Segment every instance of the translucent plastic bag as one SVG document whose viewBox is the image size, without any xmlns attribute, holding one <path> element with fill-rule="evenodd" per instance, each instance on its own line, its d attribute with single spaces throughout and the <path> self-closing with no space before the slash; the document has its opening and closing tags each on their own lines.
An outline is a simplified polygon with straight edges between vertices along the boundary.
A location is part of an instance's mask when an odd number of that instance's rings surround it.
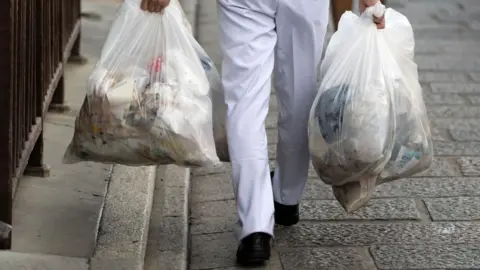
<svg viewBox="0 0 480 270">
<path fill-rule="evenodd" d="M 321 81 L 318 93 L 311 110 L 309 124 L 309 145 L 313 166 L 323 182 L 333 186 L 334 194 L 342 206 L 349 212 L 353 211 L 364 205 L 371 197 L 376 186 L 382 183 L 415 174 L 430 167 L 433 153 L 431 135 L 421 89 L 418 79 L 417 67 L 413 60 L 414 50 L 414 40 L 412 27 L 406 17 L 392 9 L 386 9 L 380 2 L 376 6 L 370 7 L 359 17 L 351 12 L 345 12 L 339 23 L 339 30 L 333 35 L 327 48 L 321 68 Z M 378 30 L 372 20 L 374 13 L 377 17 L 385 14 L 386 26 L 385 30 Z"/>
<path fill-rule="evenodd" d="M 210 166 L 219 164 L 215 149 L 212 128 L 212 108 L 209 83 L 197 54 L 191 43 L 192 34 L 179 3 L 175 0 L 164 10 L 164 14 L 148 13 L 140 9 L 140 0 L 125 0 L 112 26 L 98 62 L 88 81 L 87 95 L 76 121 L 74 137 L 65 155 L 64 162 L 91 161 L 106 163 L 115 163 L 134 166 L 143 165 L 174 164 L 192 166 Z"/>
<path fill-rule="evenodd" d="M 212 116 L 214 137 L 217 154 L 220 160 L 224 162 L 230 162 L 226 128 L 227 106 L 226 104 L 220 75 L 213 62 L 203 48 L 195 40 L 192 41 L 206 73 L 211 88 L 213 111 Z"/>
<path fill-rule="evenodd" d="M 11 225 L 9 225 L 5 223 L 0 221 L 0 239 L 8 239 L 11 233 L 12 228 Z"/>
</svg>

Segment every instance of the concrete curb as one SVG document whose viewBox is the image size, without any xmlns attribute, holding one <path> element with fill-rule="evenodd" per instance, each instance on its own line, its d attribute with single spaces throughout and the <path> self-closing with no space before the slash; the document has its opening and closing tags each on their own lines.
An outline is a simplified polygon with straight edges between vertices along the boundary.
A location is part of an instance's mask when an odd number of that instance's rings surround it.
<svg viewBox="0 0 480 270">
<path fill-rule="evenodd" d="M 150 218 L 155 181 L 156 169 L 154 166 L 137 167 L 131 167 L 119 165 L 115 165 L 113 168 L 112 176 L 109 184 L 103 212 L 102 214 L 95 252 L 90 262 L 90 270 L 109 270 L 113 269 L 118 270 L 143 270 Z"/>
<path fill-rule="evenodd" d="M 179 270 L 184 270 L 188 269 L 189 247 L 189 203 L 190 181 L 190 169 L 173 165 L 159 166 L 157 170 L 156 186 L 151 216 L 149 237 L 145 259 L 145 270 L 156 270 L 160 269 Z"/>
</svg>

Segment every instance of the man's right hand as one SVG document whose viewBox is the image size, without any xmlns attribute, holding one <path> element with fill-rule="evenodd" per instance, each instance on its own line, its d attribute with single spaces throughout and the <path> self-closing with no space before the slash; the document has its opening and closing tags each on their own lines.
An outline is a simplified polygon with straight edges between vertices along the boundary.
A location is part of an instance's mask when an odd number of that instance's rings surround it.
<svg viewBox="0 0 480 270">
<path fill-rule="evenodd" d="M 170 2 L 170 0 L 142 0 L 141 4 L 141 8 L 146 11 L 160 13 L 162 13 L 165 8 L 167 7 Z"/>
</svg>

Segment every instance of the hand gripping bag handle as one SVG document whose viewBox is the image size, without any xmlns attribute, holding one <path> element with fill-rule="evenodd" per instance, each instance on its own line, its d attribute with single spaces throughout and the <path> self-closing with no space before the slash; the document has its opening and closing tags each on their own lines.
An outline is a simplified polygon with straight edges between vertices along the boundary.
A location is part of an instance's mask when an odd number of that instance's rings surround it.
<svg viewBox="0 0 480 270">
<path fill-rule="evenodd" d="M 384 5 L 379 1 L 373 6 L 367 7 L 365 10 L 361 15 L 362 18 L 374 19 L 372 18 L 375 17 L 379 18 L 383 16 L 384 16 L 386 9 L 385 5 Z"/>
</svg>

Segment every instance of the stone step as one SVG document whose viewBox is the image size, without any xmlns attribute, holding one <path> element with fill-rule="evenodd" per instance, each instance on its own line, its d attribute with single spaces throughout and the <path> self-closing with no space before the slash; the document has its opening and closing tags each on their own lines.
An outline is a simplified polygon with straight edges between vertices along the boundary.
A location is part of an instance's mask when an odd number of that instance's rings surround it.
<svg viewBox="0 0 480 270">
<path fill-rule="evenodd" d="M 91 270 L 143 270 L 145 254 L 152 204 L 152 199 L 155 182 L 156 166 L 133 167 L 118 165 L 113 166 L 112 179 L 109 185 L 106 198 L 99 229 L 97 244 L 94 254 L 91 260 Z"/>
<path fill-rule="evenodd" d="M 187 270 L 187 266 L 189 230 L 189 203 L 188 199 L 190 183 L 190 169 L 171 165 L 167 166 L 160 166 L 157 170 L 157 174 L 150 223 L 147 248 L 145 258 L 144 270 L 156 270 L 160 269 L 179 270 Z"/>
</svg>

